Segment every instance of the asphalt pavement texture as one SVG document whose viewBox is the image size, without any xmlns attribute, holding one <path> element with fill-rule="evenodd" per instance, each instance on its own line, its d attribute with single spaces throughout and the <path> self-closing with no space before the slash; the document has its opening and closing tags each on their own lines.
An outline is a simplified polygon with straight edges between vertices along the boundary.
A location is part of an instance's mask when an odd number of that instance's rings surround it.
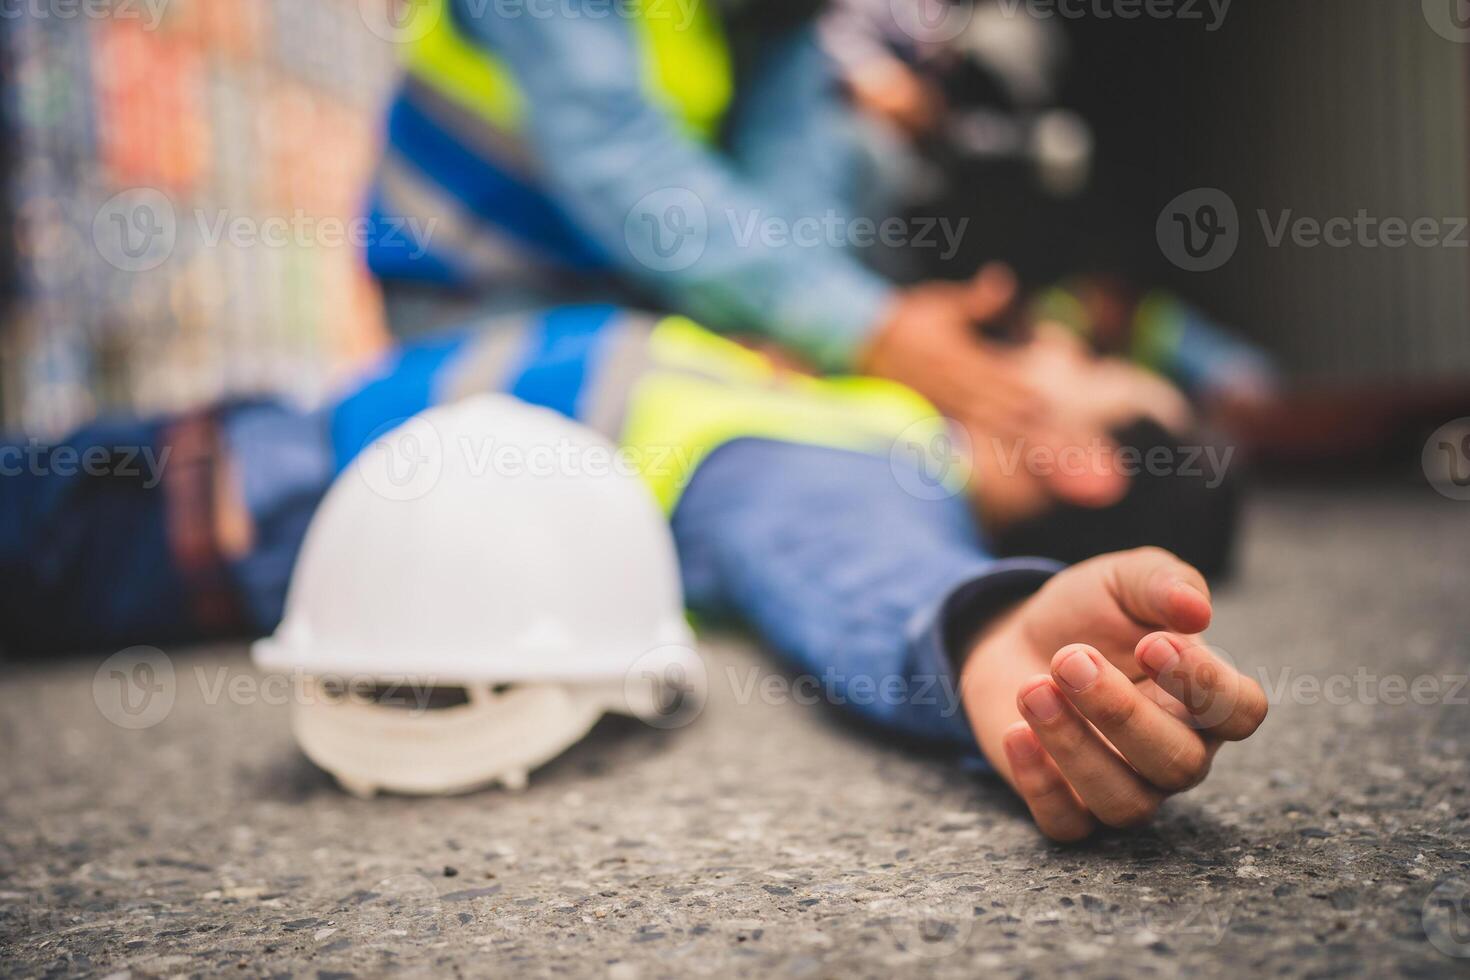
<svg viewBox="0 0 1470 980">
<path fill-rule="evenodd" d="M 1319 487 L 1266 490 L 1250 510 L 1239 577 L 1220 591 L 1212 641 L 1267 685 L 1273 710 L 1256 738 L 1223 751 L 1208 782 L 1168 804 L 1153 827 L 1064 848 L 1041 840 L 1003 784 L 857 730 L 828 707 L 798 703 L 782 671 L 745 639 L 715 636 L 705 643 L 712 696 L 694 723 L 671 731 L 611 718 L 517 793 L 493 790 L 448 799 L 352 798 L 296 751 L 280 693 L 262 685 L 242 646 L 169 650 L 168 708 L 120 720 L 101 654 L 8 664 L 0 688 L 0 976 L 604 976 L 616 978 L 706 976 L 1177 976 L 1470 976 L 1470 504 L 1443 499 L 1426 488 Z"/>
</svg>

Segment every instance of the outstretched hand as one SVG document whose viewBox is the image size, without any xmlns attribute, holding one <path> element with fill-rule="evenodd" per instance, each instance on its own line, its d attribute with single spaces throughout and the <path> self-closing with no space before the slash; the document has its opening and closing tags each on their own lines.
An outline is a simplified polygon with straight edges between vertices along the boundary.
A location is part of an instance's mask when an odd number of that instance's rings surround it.
<svg viewBox="0 0 1470 980">
<path fill-rule="evenodd" d="M 1207 648 L 1199 638 L 1213 614 L 1207 589 L 1199 572 L 1165 551 L 1149 548 L 1095 558 L 1061 572 L 982 636 L 961 672 L 963 697 L 983 752 L 1027 804 L 1043 834 L 1060 841 L 1080 840 L 1102 825 L 1127 828 L 1149 821 L 1165 798 L 1200 783 L 1222 743 L 1250 737 L 1265 718 L 1268 703 L 1260 687 Z"/>
</svg>

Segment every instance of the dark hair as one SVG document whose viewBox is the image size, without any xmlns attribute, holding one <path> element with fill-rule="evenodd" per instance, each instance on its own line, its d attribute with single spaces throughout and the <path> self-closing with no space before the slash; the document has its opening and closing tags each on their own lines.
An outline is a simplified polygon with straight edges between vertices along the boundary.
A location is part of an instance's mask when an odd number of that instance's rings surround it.
<svg viewBox="0 0 1470 980">
<path fill-rule="evenodd" d="M 1233 459 L 1218 450 L 1205 456 L 1208 440 L 1175 437 L 1153 422 L 1139 421 L 1113 434 L 1119 447 L 1132 449 L 1142 461 L 1126 495 L 1117 504 L 1099 509 L 1061 503 L 1041 516 L 1020 523 L 992 536 L 995 547 L 1000 554 L 1045 557 L 1071 563 L 1101 554 L 1144 546 L 1164 547 L 1212 578 L 1227 575 L 1231 566 L 1240 508 L 1240 483 L 1238 475 L 1220 461 Z M 1149 465 L 1150 452 L 1156 461 L 1168 459 L 1169 466 Z"/>
</svg>

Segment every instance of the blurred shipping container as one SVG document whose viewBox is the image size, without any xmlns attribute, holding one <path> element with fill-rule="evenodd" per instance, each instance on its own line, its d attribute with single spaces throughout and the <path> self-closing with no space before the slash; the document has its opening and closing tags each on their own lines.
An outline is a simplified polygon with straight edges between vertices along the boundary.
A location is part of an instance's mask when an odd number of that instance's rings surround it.
<svg viewBox="0 0 1470 980">
<path fill-rule="evenodd" d="M 120 1 L 103 5 L 28 5 L 3 24 L 4 216 L 14 232 L 5 286 L 8 311 L 0 321 L 0 410 L 6 425 L 55 434 L 103 410 L 170 411 L 228 394 L 277 390 L 310 402 L 384 341 L 376 293 L 345 230 L 357 220 L 378 142 L 379 117 L 395 80 L 394 47 L 368 30 L 363 6 L 379 0 L 174 0 L 152 5 Z"/>
</svg>

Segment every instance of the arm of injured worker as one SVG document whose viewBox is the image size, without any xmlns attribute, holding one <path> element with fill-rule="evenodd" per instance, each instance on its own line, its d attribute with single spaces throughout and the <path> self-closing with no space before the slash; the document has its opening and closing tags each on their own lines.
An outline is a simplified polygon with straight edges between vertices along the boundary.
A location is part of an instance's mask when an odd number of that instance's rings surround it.
<svg viewBox="0 0 1470 980">
<path fill-rule="evenodd" d="M 982 758 L 961 698 L 958 667 L 979 633 L 993 620 L 1043 586 L 1061 566 L 1041 559 L 997 560 L 987 553 L 962 498 L 923 499 L 903 488 L 885 456 L 754 439 L 725 444 L 700 464 L 672 519 L 690 606 L 701 614 L 733 618 L 749 628 L 793 670 L 781 695 L 802 704 L 828 704 L 892 736 Z M 763 696 L 764 684 L 735 681 L 738 695 Z"/>
</svg>

